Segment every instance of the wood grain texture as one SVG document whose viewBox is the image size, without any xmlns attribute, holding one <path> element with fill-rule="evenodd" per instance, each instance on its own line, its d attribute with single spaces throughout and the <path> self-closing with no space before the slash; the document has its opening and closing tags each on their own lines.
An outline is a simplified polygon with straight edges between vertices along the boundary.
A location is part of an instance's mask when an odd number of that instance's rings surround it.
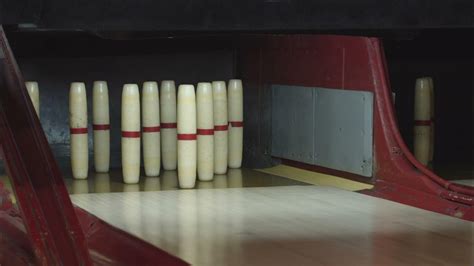
<svg viewBox="0 0 474 266">
<path fill-rule="evenodd" d="M 368 196 L 334 188 L 313 186 L 287 186 L 282 187 L 184 190 L 172 191 L 116 193 L 81 194 L 71 196 L 74 203 L 109 223 L 169 252 L 194 265 L 474 265 L 473 223 L 431 212 Z"/>
</svg>

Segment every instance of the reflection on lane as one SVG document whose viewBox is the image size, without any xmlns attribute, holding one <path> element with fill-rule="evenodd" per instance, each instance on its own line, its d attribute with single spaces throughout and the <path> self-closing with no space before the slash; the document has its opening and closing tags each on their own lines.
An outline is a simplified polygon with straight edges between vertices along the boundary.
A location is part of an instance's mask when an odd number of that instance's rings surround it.
<svg viewBox="0 0 474 266">
<path fill-rule="evenodd" d="M 166 190 L 179 190 L 177 171 L 162 171 L 159 177 L 148 177 L 142 176 L 139 183 L 128 185 L 123 183 L 120 169 L 116 169 L 108 173 L 96 173 L 90 172 L 88 180 L 76 180 L 72 178 L 66 178 L 66 182 L 68 189 L 71 194 L 97 193 L 120 192 L 155 191 Z M 249 169 L 229 169 L 226 175 L 215 175 L 213 180 L 209 181 L 197 181 L 194 189 L 236 188 L 247 187 L 287 186 L 288 185 L 305 185 L 307 184 L 293 180 L 264 173 Z"/>
<path fill-rule="evenodd" d="M 229 169 L 227 174 L 228 180 L 228 187 L 231 188 L 239 188 L 243 186 L 243 181 L 242 170 L 240 169 Z"/>
<path fill-rule="evenodd" d="M 227 175 L 214 175 L 213 182 L 214 188 L 227 188 Z"/>
<path fill-rule="evenodd" d="M 161 189 L 164 190 L 174 190 L 179 189 L 178 184 L 178 182 L 177 171 L 162 171 L 161 175 L 160 173 L 161 185 L 162 183 Z"/>
<path fill-rule="evenodd" d="M 158 177 L 146 177 L 144 183 L 144 191 L 157 191 L 161 190 L 160 178 Z"/>
<path fill-rule="evenodd" d="M 72 194 L 80 194 L 89 193 L 88 182 L 88 180 L 80 179 L 76 179 L 72 184 Z"/>
<path fill-rule="evenodd" d="M 107 173 L 96 173 L 95 176 L 94 184 L 95 192 L 100 193 L 105 193 L 110 192 L 111 188 L 110 183 L 110 175 Z"/>
</svg>

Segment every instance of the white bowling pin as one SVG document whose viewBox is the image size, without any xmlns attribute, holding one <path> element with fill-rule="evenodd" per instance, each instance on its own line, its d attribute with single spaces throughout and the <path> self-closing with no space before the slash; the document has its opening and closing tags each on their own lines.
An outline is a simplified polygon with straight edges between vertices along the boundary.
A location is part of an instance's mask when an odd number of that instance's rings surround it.
<svg viewBox="0 0 474 266">
<path fill-rule="evenodd" d="M 434 118 L 435 114 L 434 93 L 434 85 L 433 80 L 430 76 L 428 79 L 429 80 L 430 88 L 430 117 L 431 123 L 430 142 L 430 150 L 429 161 L 432 165 L 432 163 L 434 156 L 434 145 L 435 129 Z"/>
<path fill-rule="evenodd" d="M 124 183 L 131 184 L 138 183 L 140 174 L 140 102 L 138 85 L 134 84 L 126 84 L 123 86 L 122 99 L 122 107 L 121 122 L 122 136 L 121 140 L 122 142 L 121 146 L 122 160 L 122 168 Z"/>
<path fill-rule="evenodd" d="M 414 154 L 418 161 L 424 165 L 427 165 L 429 160 L 430 144 L 431 119 L 430 98 L 430 86 L 428 78 L 420 78 L 416 80 L 415 95 L 415 99 L 414 118 L 415 122 L 414 129 Z"/>
<path fill-rule="evenodd" d="M 196 103 L 194 87 L 193 85 L 180 85 L 178 89 L 177 110 L 177 121 L 178 143 L 178 177 L 180 188 L 194 188 L 196 179 L 197 157 L 196 128 Z"/>
<path fill-rule="evenodd" d="M 108 87 L 106 81 L 95 81 L 93 84 L 93 124 L 94 156 L 94 163 L 96 172 L 104 173 L 109 171 L 110 157 L 110 127 L 109 108 Z"/>
<path fill-rule="evenodd" d="M 26 88 L 31 100 L 38 117 L 40 117 L 40 106 L 39 91 L 39 87 L 37 82 L 31 81 L 27 81 L 26 83 L 25 81 Z"/>
<path fill-rule="evenodd" d="M 158 86 L 157 82 L 149 81 L 148 82 L 144 82 L 142 92 L 142 110 L 143 144 L 143 155 L 145 174 L 147 176 L 158 176 L 160 173 L 161 162 L 160 149 L 160 112 Z"/>
<path fill-rule="evenodd" d="M 225 174 L 227 170 L 228 158 L 228 126 L 227 103 L 227 98 L 226 85 L 224 81 L 212 81 L 213 93 L 213 108 L 214 130 L 214 174 Z"/>
<path fill-rule="evenodd" d="M 166 80 L 161 82 L 160 95 L 160 99 L 161 131 L 161 149 L 163 165 L 164 170 L 176 170 L 177 160 L 177 135 L 176 108 L 176 96 L 175 85 L 174 81 Z"/>
<path fill-rule="evenodd" d="M 238 79 L 231 79 L 228 84 L 228 116 L 229 120 L 228 141 L 228 166 L 231 168 L 240 168 L 242 163 L 243 143 L 243 94 L 242 81 Z"/>
<path fill-rule="evenodd" d="M 69 110 L 70 134 L 71 164 L 73 177 L 77 179 L 83 179 L 87 178 L 88 172 L 88 133 L 87 110 L 87 100 L 85 84 L 81 82 L 73 82 L 70 87 L 69 102 Z"/>
<path fill-rule="evenodd" d="M 197 109 L 197 168 L 199 180 L 204 181 L 212 180 L 214 172 L 214 131 L 213 108 L 213 104 L 212 87 L 211 83 L 204 83 L 198 83 L 196 95 Z"/>
</svg>

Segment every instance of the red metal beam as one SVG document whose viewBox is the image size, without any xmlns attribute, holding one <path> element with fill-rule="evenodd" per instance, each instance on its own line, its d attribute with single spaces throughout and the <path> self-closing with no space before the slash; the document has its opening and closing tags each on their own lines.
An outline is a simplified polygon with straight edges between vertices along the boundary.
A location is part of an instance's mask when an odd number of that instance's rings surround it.
<svg viewBox="0 0 474 266">
<path fill-rule="evenodd" d="M 24 83 L 2 27 L 0 27 L 0 138 L 6 170 L 10 178 L 26 229 L 38 264 L 45 265 L 91 265 L 92 263 L 84 236 L 76 216 L 62 177 L 27 92 Z"/>
<path fill-rule="evenodd" d="M 188 264 L 156 247 L 110 225 L 81 209 L 73 207 L 61 174 L 26 90 L 23 80 L 10 49 L 2 28 L 0 27 L 0 141 L 3 159 L 15 193 L 19 209 L 11 203 L 9 193 L 0 181 L 0 265 L 30 265 L 34 263 L 42 265 L 122 265 L 156 265 L 179 266 Z"/>
</svg>

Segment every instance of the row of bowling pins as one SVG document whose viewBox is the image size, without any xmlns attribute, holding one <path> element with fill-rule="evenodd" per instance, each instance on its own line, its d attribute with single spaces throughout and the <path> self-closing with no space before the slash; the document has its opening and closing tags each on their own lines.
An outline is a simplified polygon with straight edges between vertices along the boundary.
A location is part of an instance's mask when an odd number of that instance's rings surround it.
<svg viewBox="0 0 474 266">
<path fill-rule="evenodd" d="M 226 83 L 222 81 L 206 82 L 199 82 L 196 93 L 193 85 L 185 84 L 179 86 L 177 100 L 174 81 L 162 81 L 159 95 L 157 82 L 150 81 L 143 84 L 141 106 L 138 84 L 124 84 L 122 94 L 122 170 L 125 183 L 138 183 L 140 174 L 140 161 L 141 131 L 143 132 L 143 150 L 145 174 L 149 176 L 158 176 L 162 158 L 164 170 L 173 170 L 177 168 L 181 187 L 186 188 L 194 187 L 196 176 L 203 181 L 212 179 L 214 174 L 225 174 L 228 167 L 240 168 L 242 160 L 243 134 L 243 93 L 241 80 L 234 79 L 229 81 L 227 98 Z M 80 82 L 73 82 L 70 88 L 70 99 L 71 164 L 74 177 L 80 179 L 87 178 L 88 170 L 87 103 L 85 84 Z M 94 154 L 96 172 L 107 172 L 109 168 L 110 148 L 110 132 L 107 82 L 103 81 L 95 81 L 93 88 L 93 108 Z M 140 108 L 143 125 L 140 129 Z"/>
<path fill-rule="evenodd" d="M 421 77 L 416 80 L 415 91 L 414 116 L 414 154 L 416 159 L 425 166 L 432 164 L 434 152 L 434 88 L 433 79 L 430 77 Z"/>
</svg>

